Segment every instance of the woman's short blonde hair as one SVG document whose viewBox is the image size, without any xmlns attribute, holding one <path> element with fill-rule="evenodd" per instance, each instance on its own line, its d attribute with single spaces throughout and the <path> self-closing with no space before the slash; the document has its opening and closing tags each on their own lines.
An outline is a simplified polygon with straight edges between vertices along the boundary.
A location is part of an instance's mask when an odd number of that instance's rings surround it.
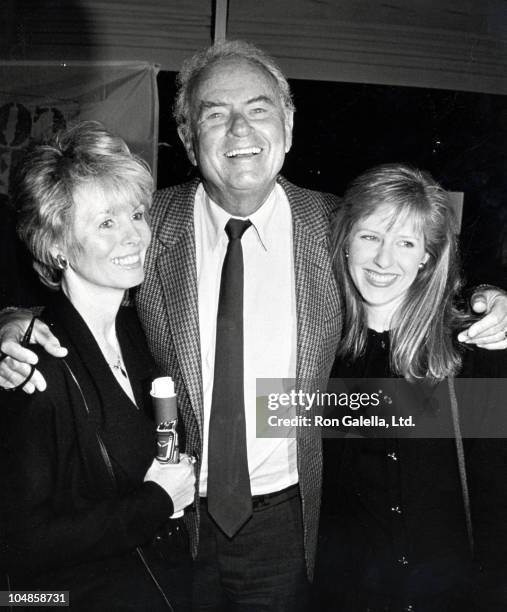
<svg viewBox="0 0 507 612">
<path fill-rule="evenodd" d="M 153 189 L 153 180 L 148 166 L 143 160 L 132 154 L 124 141 L 106 130 L 99 122 L 83 121 L 59 132 L 47 143 L 35 146 L 29 151 L 18 169 L 14 182 L 12 197 L 17 213 L 17 233 L 32 254 L 34 267 L 42 283 L 53 289 L 60 289 L 62 271 L 54 255 L 55 245 L 67 256 L 79 249 L 73 237 L 72 226 L 75 189 L 93 183 L 101 188 L 112 199 L 132 202 L 134 206 L 141 204 L 150 207 Z"/>
</svg>

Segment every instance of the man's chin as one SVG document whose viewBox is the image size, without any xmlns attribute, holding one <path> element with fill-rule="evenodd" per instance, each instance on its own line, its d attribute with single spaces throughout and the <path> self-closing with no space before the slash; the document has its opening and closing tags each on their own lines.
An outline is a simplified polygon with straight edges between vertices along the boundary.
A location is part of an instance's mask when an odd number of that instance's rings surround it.
<svg viewBox="0 0 507 612">
<path fill-rule="evenodd" d="M 244 172 L 236 175 L 229 180 L 227 184 L 231 192 L 263 192 L 273 187 L 276 181 L 276 175 L 271 177 L 266 178 L 266 173 L 261 171 L 252 171 L 248 172 Z"/>
</svg>

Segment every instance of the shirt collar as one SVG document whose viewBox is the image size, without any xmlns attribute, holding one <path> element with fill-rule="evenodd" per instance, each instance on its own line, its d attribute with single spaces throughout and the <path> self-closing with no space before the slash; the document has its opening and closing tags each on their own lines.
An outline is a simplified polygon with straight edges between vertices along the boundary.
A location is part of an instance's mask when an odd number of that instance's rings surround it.
<svg viewBox="0 0 507 612">
<path fill-rule="evenodd" d="M 273 224 L 270 222 L 275 212 L 277 203 L 284 192 L 280 185 L 276 184 L 264 203 L 252 214 L 247 217 L 233 217 L 236 218 L 250 220 L 258 238 L 260 245 L 268 252 L 276 236 L 273 236 Z M 224 227 L 232 216 L 209 197 L 203 188 L 203 212 L 205 221 L 205 225 L 208 236 L 209 243 L 214 250 L 225 236 Z"/>
</svg>

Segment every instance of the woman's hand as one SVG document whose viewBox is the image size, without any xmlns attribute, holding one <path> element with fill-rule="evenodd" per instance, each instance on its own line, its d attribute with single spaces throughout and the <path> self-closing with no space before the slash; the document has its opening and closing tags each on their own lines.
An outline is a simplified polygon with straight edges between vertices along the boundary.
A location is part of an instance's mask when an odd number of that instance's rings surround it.
<svg viewBox="0 0 507 612">
<path fill-rule="evenodd" d="M 507 294 L 499 288 L 493 287 L 486 287 L 478 291 L 476 290 L 472 296 L 471 301 L 472 310 L 477 313 L 487 313 L 483 317 L 458 335 L 458 341 L 470 344 L 475 344 L 480 347 L 495 350 L 507 348 Z"/>
<path fill-rule="evenodd" d="M 28 381 L 31 370 L 31 366 L 37 364 L 38 358 L 36 354 L 20 344 L 33 316 L 31 310 L 18 309 L 13 311 L 4 312 L 0 317 L 0 357 L 4 356 L 0 363 L 0 387 L 11 389 L 20 385 L 27 381 L 22 388 L 26 393 L 33 393 L 36 389 L 43 392 L 46 388 L 46 382 L 39 370 L 34 370 L 33 374 Z M 46 324 L 37 319 L 34 324 L 31 336 L 30 343 L 41 345 L 47 352 L 56 357 L 64 357 L 67 353 L 67 349 L 61 347 L 59 342 Z"/>
<path fill-rule="evenodd" d="M 185 454 L 181 454 L 180 461 L 178 464 L 162 463 L 154 459 L 144 478 L 144 481 L 153 481 L 163 488 L 171 498 L 174 506 L 174 514 L 176 514 L 192 503 L 195 497 L 195 484 L 196 480 L 194 468 L 194 460 Z"/>
</svg>

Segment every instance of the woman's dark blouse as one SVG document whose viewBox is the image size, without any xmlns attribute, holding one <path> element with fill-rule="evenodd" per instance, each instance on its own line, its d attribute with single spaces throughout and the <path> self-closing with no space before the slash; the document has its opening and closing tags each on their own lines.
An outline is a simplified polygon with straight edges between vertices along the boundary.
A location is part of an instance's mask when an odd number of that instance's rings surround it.
<svg viewBox="0 0 507 612">
<path fill-rule="evenodd" d="M 164 586 L 171 577 L 170 563 L 164 563 L 164 526 L 173 511 L 172 501 L 165 491 L 153 482 L 142 482 L 155 454 L 156 444 L 148 391 L 154 368 L 145 339 L 133 309 L 121 308 L 115 325 L 136 402 L 132 402 L 120 387 L 84 321 L 66 298 L 60 293 L 45 310 L 42 318 L 51 325 L 56 337 L 70 350 L 66 360 L 80 384 L 90 411 L 88 415 L 78 388 L 63 361 L 39 350 L 39 367 L 48 384 L 47 390 L 29 396 L 21 392 L 2 396 L 8 404 L 7 422 L 2 429 L 7 453 L 2 461 L 5 477 L 3 506 L 5 533 L 3 559 L 15 588 L 70 589 L 73 607 L 82 605 L 84 609 L 136 609 L 136 602 L 157 610 L 163 601 L 134 550 L 140 546 L 155 572 L 160 569 L 160 580 Z M 114 473 L 113 479 L 103 458 L 102 446 L 106 448 Z"/>
<path fill-rule="evenodd" d="M 430 612 L 457 610 L 507 610 L 507 442 L 502 439 L 464 439 L 474 527 L 476 563 L 471 563 L 466 529 L 465 516 L 454 439 L 398 439 L 388 438 L 324 439 L 324 489 L 317 582 L 321 609 L 335 609 L 340 600 L 342 612 L 372 610 Z M 330 378 L 389 378 L 389 332 L 379 333 L 369 330 L 366 350 L 361 358 L 352 363 L 336 359 Z M 465 351 L 460 376 L 468 378 L 500 378 L 507 375 L 506 353 L 475 349 Z M 476 388 L 477 398 L 466 405 L 481 406 L 480 388 Z"/>
</svg>

